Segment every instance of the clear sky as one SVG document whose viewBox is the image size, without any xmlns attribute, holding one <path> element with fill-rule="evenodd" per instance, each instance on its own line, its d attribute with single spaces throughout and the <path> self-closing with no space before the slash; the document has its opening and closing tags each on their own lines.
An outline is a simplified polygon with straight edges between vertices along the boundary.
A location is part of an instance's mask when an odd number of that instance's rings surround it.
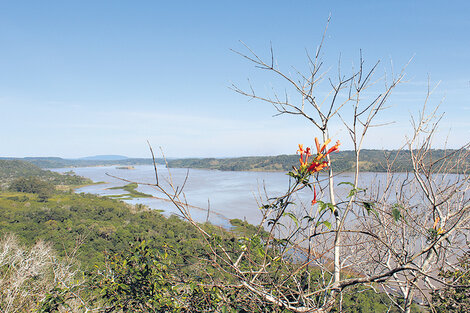
<svg viewBox="0 0 470 313">
<path fill-rule="evenodd" d="M 306 50 L 313 51 L 320 41 L 329 13 L 332 17 L 324 48 L 325 68 L 336 67 L 341 53 L 343 71 L 350 70 L 362 50 L 367 66 L 381 59 L 380 72 L 390 72 L 391 64 L 396 72 L 414 56 L 406 70 L 408 82 L 397 89 L 390 102 L 391 107 L 379 120 L 394 124 L 372 131 L 364 147 L 392 149 L 400 146 L 409 127 L 410 114 L 418 114 L 426 95 L 428 75 L 432 84 L 440 82 L 428 105 L 433 106 L 443 101 L 438 112 L 445 113 L 439 137 L 449 136 L 449 147 L 456 147 L 470 140 L 470 1 L 411 1 L 252 1 L 23 1 L 0 1 L 0 156 L 44 156 L 77 157 L 102 154 L 118 154 L 134 157 L 149 157 L 146 140 L 156 147 L 161 146 L 169 157 L 236 156 L 294 154 L 298 143 L 311 144 L 317 132 L 304 120 L 288 116 L 272 117 L 276 112 L 270 105 L 245 98 L 229 89 L 232 83 L 246 87 L 248 77 L 259 94 L 267 94 L 273 88 L 283 91 L 284 85 L 229 50 L 245 51 L 240 39 L 262 56 L 268 56 L 271 41 L 279 66 L 286 71 L 306 68 Z M 343 127 L 338 123 L 331 136 L 344 142 L 342 149 L 351 149 Z"/>
</svg>

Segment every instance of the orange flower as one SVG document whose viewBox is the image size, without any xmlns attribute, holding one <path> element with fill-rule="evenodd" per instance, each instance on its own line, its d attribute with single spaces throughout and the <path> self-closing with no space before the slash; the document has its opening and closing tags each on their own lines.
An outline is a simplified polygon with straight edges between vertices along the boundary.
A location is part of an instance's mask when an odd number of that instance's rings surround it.
<svg viewBox="0 0 470 313">
<path fill-rule="evenodd" d="M 316 161 L 320 161 L 325 155 L 321 153 L 318 153 L 316 157 L 315 158 Z"/>
<path fill-rule="evenodd" d="M 327 139 L 322 145 L 320 148 L 320 151 L 317 153 L 321 153 L 331 141 L 331 139 Z"/>
<path fill-rule="evenodd" d="M 328 162 L 326 161 L 321 162 L 321 163 L 315 161 L 308 167 L 308 171 L 311 173 L 315 173 L 320 171 L 324 168 L 328 166 Z"/>
<path fill-rule="evenodd" d="M 340 141 L 338 140 L 335 145 L 328 150 L 326 154 L 327 154 L 337 151 L 339 149 Z"/>
<path fill-rule="evenodd" d="M 320 154 L 320 145 L 317 137 L 315 137 L 315 142 L 317 150 L 317 154 Z"/>
<path fill-rule="evenodd" d="M 321 146 L 318 139 L 319 138 L 315 138 L 315 143 L 317 151 L 317 154 L 313 160 L 314 161 L 309 162 L 309 158 L 311 155 L 311 150 L 308 146 L 305 150 L 302 144 L 299 144 L 299 148 L 296 152 L 300 154 L 299 160 L 301 165 L 300 170 L 303 175 L 316 173 L 321 171 L 329 166 L 329 162 L 323 159 L 329 154 L 338 150 L 340 143 L 338 140 L 335 145 L 326 151 L 327 146 L 331 141 L 331 139 L 327 139 Z M 312 205 L 317 204 L 317 195 L 315 185 L 313 185 L 314 196 L 312 202 L 311 200 Z M 304 172 L 306 168 L 307 172 Z"/>
<path fill-rule="evenodd" d="M 296 151 L 300 153 L 300 157 L 299 161 L 300 161 L 302 167 L 307 165 L 308 164 L 308 160 L 309 156 L 311 156 L 310 148 L 308 146 L 305 151 L 303 148 L 303 145 L 299 144 L 299 149 L 300 150 Z"/>
<path fill-rule="evenodd" d="M 331 139 L 327 139 L 321 146 L 319 143 L 318 138 L 315 138 L 315 143 L 317 151 L 317 154 L 314 160 L 310 164 L 308 159 L 311 155 L 311 151 L 308 147 L 304 150 L 302 144 L 299 144 L 299 150 L 296 152 L 300 153 L 300 160 L 301 168 L 308 166 L 307 170 L 311 173 L 316 173 L 329 166 L 327 161 L 322 161 L 327 154 L 337 151 L 341 142 L 337 141 L 336 144 L 327 151 L 325 151 L 327 146 L 331 141 Z"/>
</svg>

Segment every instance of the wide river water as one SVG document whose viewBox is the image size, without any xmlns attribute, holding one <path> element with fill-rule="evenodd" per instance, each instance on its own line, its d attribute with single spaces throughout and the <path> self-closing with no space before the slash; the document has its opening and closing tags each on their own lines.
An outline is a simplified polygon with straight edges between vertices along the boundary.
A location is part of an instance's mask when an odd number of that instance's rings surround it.
<svg viewBox="0 0 470 313">
<path fill-rule="evenodd" d="M 284 172 L 246 172 L 172 168 L 171 175 L 175 186 L 182 186 L 187 173 L 188 177 L 183 190 L 188 204 L 192 205 L 190 212 L 194 219 L 201 222 L 206 220 L 208 205 L 210 208 L 209 219 L 213 224 L 228 227 L 230 219 L 238 218 L 256 224 L 261 220 L 261 213 L 259 209 L 261 204 L 260 199 L 266 204 L 266 197 L 273 197 L 281 195 L 287 190 L 289 183 L 289 176 Z M 113 195 L 127 193 L 123 190 L 109 188 L 113 187 L 124 186 L 127 182 L 108 176 L 111 175 L 132 181 L 146 183 L 155 183 L 154 167 L 146 164 L 130 169 L 120 169 L 114 166 L 73 168 L 74 173 L 89 178 L 95 182 L 106 182 L 77 189 L 77 193 L 90 193 L 100 195 Z M 124 201 L 133 204 L 141 203 L 153 209 L 162 210 L 164 215 L 179 214 L 177 208 L 170 202 L 152 198 L 136 198 Z M 346 195 L 351 187 L 347 185 L 338 185 L 338 183 L 353 180 L 353 174 L 345 173 L 335 177 L 335 189 L 340 197 Z M 368 185 L 373 181 L 385 181 L 386 173 L 362 173 L 361 182 Z M 313 198 L 313 192 L 305 188 L 295 201 L 300 205 L 301 203 L 308 204 Z M 151 186 L 139 185 L 138 191 L 163 198 L 163 194 Z M 163 166 L 158 166 L 160 181 L 168 180 L 168 170 Z M 53 169 L 53 171 L 64 173 L 72 169 L 64 167 L 63 169 Z"/>
</svg>

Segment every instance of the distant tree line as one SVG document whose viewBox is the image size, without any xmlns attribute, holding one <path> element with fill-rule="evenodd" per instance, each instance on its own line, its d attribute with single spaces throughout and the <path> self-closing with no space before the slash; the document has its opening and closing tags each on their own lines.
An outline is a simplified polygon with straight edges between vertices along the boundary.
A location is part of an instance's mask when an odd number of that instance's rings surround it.
<svg viewBox="0 0 470 313">
<path fill-rule="evenodd" d="M 196 168 L 214 169 L 225 171 L 288 171 L 299 163 L 299 155 L 280 155 L 278 156 L 265 156 L 230 158 L 216 159 L 218 158 L 193 158 L 169 160 L 167 164 L 171 167 Z M 361 151 L 360 170 L 366 172 L 409 172 L 413 170 L 409 150 L 371 150 L 365 149 Z M 354 151 L 340 151 L 331 155 L 331 165 L 334 170 L 338 172 L 352 172 L 355 166 L 355 155 Z M 454 153 L 460 153 L 456 150 L 432 150 L 432 157 L 423 161 L 430 164 L 437 168 L 442 164 L 442 160 L 447 156 Z M 461 165 L 461 171 L 470 164 L 470 160 L 467 159 L 465 163 Z M 460 169 L 455 169 L 456 173 Z"/>
<path fill-rule="evenodd" d="M 57 157 L 28 157 L 24 158 L 3 158 L 3 160 L 13 160 L 24 161 L 35 165 L 41 168 L 56 168 L 79 167 L 103 166 L 122 165 L 148 165 L 152 164 L 153 160 L 149 158 L 132 158 L 116 160 L 101 160 L 65 159 Z M 159 163 L 163 163 L 163 160 L 159 159 Z M 0 161 L 2 161 L 1 157 Z"/>
<path fill-rule="evenodd" d="M 298 163 L 299 155 L 290 155 L 264 156 L 254 156 L 230 158 L 193 158 L 167 159 L 168 166 L 174 168 L 195 168 L 212 169 L 224 171 L 289 171 Z M 388 171 L 399 172 L 409 172 L 413 170 L 412 164 L 410 160 L 410 151 L 406 150 L 389 150 L 363 149 L 361 153 L 360 167 L 361 171 L 372 172 L 384 172 Z M 131 158 L 119 160 L 87 160 L 65 159 L 54 157 L 43 157 L 39 158 L 29 157 L 30 158 L 15 159 L 16 162 L 30 163 L 40 168 L 56 168 L 79 167 L 123 165 L 149 165 L 153 164 L 152 158 Z M 355 165 L 355 152 L 346 150 L 337 152 L 331 156 L 332 162 L 332 166 L 336 171 L 345 172 L 349 172 L 353 170 Z M 434 167 L 439 167 L 443 158 L 455 153 L 459 153 L 459 150 L 432 150 L 432 157 L 424 161 L 430 163 L 434 163 Z M 156 158 L 156 164 L 166 164 L 163 158 Z M 3 166 L 2 162 L 13 160 L 0 159 L 0 171 Z M 470 165 L 470 160 L 466 160 L 462 167 Z M 456 168 L 454 172 L 459 171 Z"/>
</svg>

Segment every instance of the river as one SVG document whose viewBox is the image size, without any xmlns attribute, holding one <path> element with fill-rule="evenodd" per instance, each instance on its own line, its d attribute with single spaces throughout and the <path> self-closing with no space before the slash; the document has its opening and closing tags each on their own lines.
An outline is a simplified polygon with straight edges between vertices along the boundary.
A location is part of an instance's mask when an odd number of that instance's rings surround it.
<svg viewBox="0 0 470 313">
<path fill-rule="evenodd" d="M 267 197 L 273 197 L 281 195 L 288 189 L 289 177 L 283 172 L 246 172 L 172 168 L 171 175 L 175 186 L 181 187 L 185 180 L 186 174 L 188 178 L 183 190 L 188 204 L 192 206 L 190 211 L 194 219 L 201 222 L 207 220 L 207 208 L 210 207 L 209 218 L 211 223 L 226 227 L 230 225 L 228 220 L 236 218 L 255 224 L 261 220 L 260 204 L 266 202 Z M 112 187 L 124 186 L 127 182 L 114 178 L 108 175 L 120 177 L 127 180 L 144 183 L 155 183 L 154 166 L 146 165 L 141 165 L 131 169 L 120 169 L 114 166 L 73 168 L 72 170 L 78 175 L 89 178 L 95 182 L 106 182 L 101 184 L 91 185 L 77 189 L 77 193 L 88 193 L 100 195 L 113 195 L 127 193 L 120 189 L 108 189 Z M 153 209 L 162 210 L 164 215 L 179 214 L 177 208 L 169 202 L 153 198 L 136 198 L 123 201 L 133 204 L 141 203 Z M 341 182 L 352 182 L 353 174 L 345 173 L 335 177 L 335 191 L 344 198 L 351 187 L 347 185 L 337 185 Z M 361 182 L 368 185 L 373 181 L 386 181 L 386 173 L 362 173 Z M 305 188 L 295 200 L 299 205 L 309 203 L 313 197 L 313 192 Z M 151 186 L 139 185 L 138 191 L 162 198 L 163 194 Z M 157 166 L 161 182 L 169 179 L 168 170 L 163 166 Z M 70 171 L 70 168 L 54 169 L 52 170 L 61 173 Z"/>
</svg>

